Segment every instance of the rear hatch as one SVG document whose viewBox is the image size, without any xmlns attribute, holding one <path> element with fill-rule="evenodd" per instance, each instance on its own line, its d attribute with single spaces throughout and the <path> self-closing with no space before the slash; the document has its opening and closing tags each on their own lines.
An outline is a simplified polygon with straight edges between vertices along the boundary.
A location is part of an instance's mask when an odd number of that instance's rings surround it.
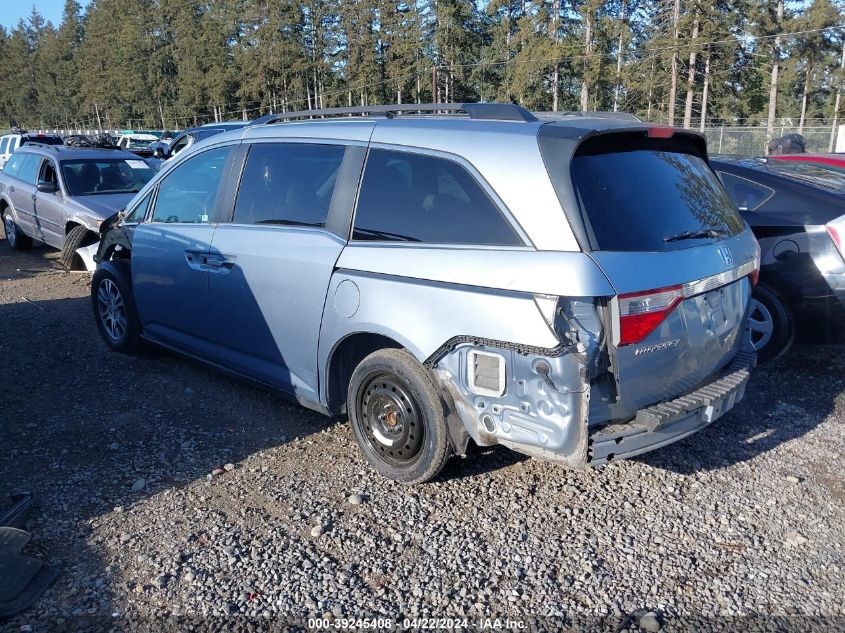
<svg viewBox="0 0 845 633">
<path fill-rule="evenodd" d="M 758 259 L 758 245 L 707 163 L 705 145 L 701 137 L 661 128 L 588 135 L 574 143 L 561 143 L 558 149 L 571 152 L 569 182 L 579 217 L 569 215 L 570 223 L 578 223 L 585 245 L 618 294 L 607 301 L 606 319 L 611 386 L 591 403 L 591 423 L 631 416 L 642 407 L 683 394 L 702 385 L 729 364 L 742 344 L 746 315 Z M 545 157 L 555 144 L 541 141 Z"/>
</svg>

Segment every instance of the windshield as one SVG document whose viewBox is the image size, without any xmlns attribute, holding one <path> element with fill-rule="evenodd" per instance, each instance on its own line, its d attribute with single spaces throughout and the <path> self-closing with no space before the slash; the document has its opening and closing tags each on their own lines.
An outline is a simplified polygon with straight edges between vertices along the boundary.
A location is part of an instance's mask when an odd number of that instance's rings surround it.
<svg viewBox="0 0 845 633">
<path fill-rule="evenodd" d="M 129 138 L 126 142 L 125 146 L 129 149 L 145 149 L 149 148 L 151 144 L 157 141 L 157 139 Z"/>
<path fill-rule="evenodd" d="M 572 176 L 597 249 L 617 251 L 668 251 L 700 245 L 737 234 L 743 230 L 742 221 L 716 176 L 691 143 L 676 139 L 649 139 L 620 134 L 603 136 L 588 140 L 579 147 L 572 161 Z"/>
<path fill-rule="evenodd" d="M 141 189 L 154 175 L 154 171 L 144 160 L 118 159 L 80 159 L 61 162 L 61 170 L 68 194 L 79 196 L 106 194 L 135 193 Z"/>
</svg>

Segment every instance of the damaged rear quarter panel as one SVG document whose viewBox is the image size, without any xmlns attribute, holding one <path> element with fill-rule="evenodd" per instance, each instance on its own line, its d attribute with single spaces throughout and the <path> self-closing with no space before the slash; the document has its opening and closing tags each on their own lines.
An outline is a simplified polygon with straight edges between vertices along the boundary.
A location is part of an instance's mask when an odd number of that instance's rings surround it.
<svg viewBox="0 0 845 633">
<path fill-rule="evenodd" d="M 503 444 L 520 451 L 576 465 L 585 464 L 587 436 L 586 425 L 590 393 L 589 365 L 598 345 L 599 321 L 572 326 L 582 332 L 564 340 L 552 330 L 535 302 L 535 295 L 591 297 L 613 295 L 612 288 L 592 260 L 582 253 L 541 252 L 530 249 L 497 250 L 351 245 L 342 253 L 327 293 L 319 350 L 319 365 L 327 376 L 331 353 L 344 338 L 362 331 L 392 338 L 433 370 L 448 403 L 454 403 L 454 411 L 471 437 L 480 445 Z M 507 388 L 501 398 L 479 397 L 467 387 L 466 353 L 471 349 L 482 349 L 503 355 L 506 361 Z M 589 304 L 571 311 L 587 314 L 594 309 L 591 298 Z M 327 402 L 325 378 L 321 382 L 321 398 Z"/>
</svg>

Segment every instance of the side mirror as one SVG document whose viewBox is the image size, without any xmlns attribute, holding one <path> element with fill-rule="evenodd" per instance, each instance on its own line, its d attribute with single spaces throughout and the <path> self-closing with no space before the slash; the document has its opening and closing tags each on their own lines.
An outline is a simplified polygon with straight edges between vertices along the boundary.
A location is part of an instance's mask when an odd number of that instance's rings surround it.
<svg viewBox="0 0 845 633">
<path fill-rule="evenodd" d="M 44 193 L 52 194 L 57 192 L 58 188 L 57 183 L 48 181 L 39 181 L 37 184 L 37 191 Z"/>
<path fill-rule="evenodd" d="M 163 160 L 167 158 L 169 154 L 169 152 L 167 148 L 161 145 L 154 147 L 153 153 L 153 157 L 157 159 Z"/>
</svg>

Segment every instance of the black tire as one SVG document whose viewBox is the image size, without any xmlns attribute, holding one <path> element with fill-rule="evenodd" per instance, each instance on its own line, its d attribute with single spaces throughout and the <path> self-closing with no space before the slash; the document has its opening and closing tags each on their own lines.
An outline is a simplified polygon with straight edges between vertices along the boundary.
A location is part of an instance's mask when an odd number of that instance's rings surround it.
<svg viewBox="0 0 845 633">
<path fill-rule="evenodd" d="M 12 249 L 19 251 L 25 251 L 31 249 L 33 243 L 33 239 L 23 233 L 14 221 L 9 210 L 5 208 L 2 213 L 2 217 L 4 228 L 4 232 L 7 242 Z"/>
<path fill-rule="evenodd" d="M 787 303 L 777 291 L 761 283 L 755 289 L 752 296 L 752 304 L 749 316 L 749 328 L 751 332 L 752 342 L 757 352 L 759 362 L 765 362 L 773 360 L 781 356 L 788 351 L 794 341 L 796 334 L 795 320 Z"/>
<path fill-rule="evenodd" d="M 83 226 L 76 226 L 67 234 L 60 254 L 59 261 L 62 266 L 68 270 L 74 270 L 80 268 L 80 259 L 76 252 L 78 248 L 92 244 L 96 242 L 98 238 L 95 234 Z"/>
<path fill-rule="evenodd" d="M 128 267 L 110 262 L 97 268 L 93 276 L 91 286 L 91 297 L 94 317 L 101 335 L 108 346 L 115 351 L 128 354 L 135 354 L 141 342 L 141 328 L 133 296 Z M 119 327 L 122 314 L 124 327 Z M 119 295 L 119 302 L 117 298 L 115 292 Z"/>
<path fill-rule="evenodd" d="M 442 469 L 450 454 L 444 407 L 437 388 L 430 373 L 407 351 L 398 349 L 383 349 L 374 352 L 362 360 L 355 370 L 350 381 L 347 399 L 347 410 L 355 439 L 368 462 L 383 476 L 404 484 L 421 483 L 434 478 Z"/>
</svg>

